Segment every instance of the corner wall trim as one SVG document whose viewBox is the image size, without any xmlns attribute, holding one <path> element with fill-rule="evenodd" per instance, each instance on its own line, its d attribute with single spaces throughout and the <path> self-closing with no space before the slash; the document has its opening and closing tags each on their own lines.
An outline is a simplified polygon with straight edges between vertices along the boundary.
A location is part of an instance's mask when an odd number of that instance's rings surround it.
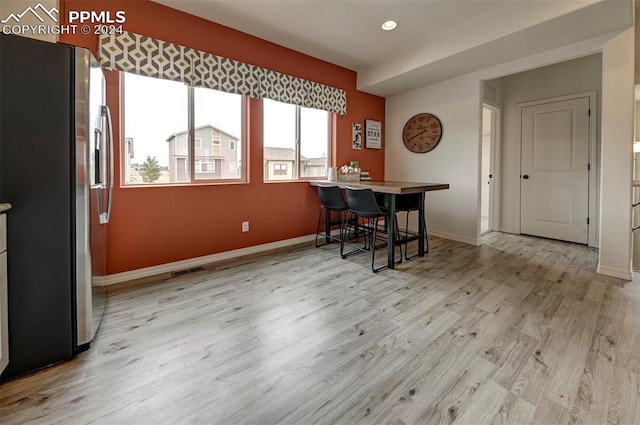
<svg viewBox="0 0 640 425">
<path fill-rule="evenodd" d="M 632 273 L 630 269 L 625 269 L 603 266 L 599 262 L 597 267 L 596 272 L 601 274 L 626 280 L 632 280 Z"/>
<path fill-rule="evenodd" d="M 430 236 L 434 236 L 455 241 L 464 243 L 476 246 L 481 246 L 481 240 L 476 238 L 470 238 L 463 236 L 439 231 L 427 228 L 427 231 Z"/>
<path fill-rule="evenodd" d="M 315 234 L 295 238 L 268 243 L 199 257 L 133 270 L 105 276 L 102 280 L 103 285 L 106 286 L 137 279 L 150 277 L 167 273 L 182 269 L 191 268 L 244 256 L 295 245 L 312 241 L 315 239 Z"/>
</svg>

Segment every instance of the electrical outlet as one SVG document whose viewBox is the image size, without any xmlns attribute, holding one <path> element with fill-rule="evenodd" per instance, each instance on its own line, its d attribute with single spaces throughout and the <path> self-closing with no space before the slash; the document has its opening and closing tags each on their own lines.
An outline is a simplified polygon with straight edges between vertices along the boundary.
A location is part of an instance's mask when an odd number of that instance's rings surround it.
<svg viewBox="0 0 640 425">
<path fill-rule="evenodd" d="M 242 232 L 248 232 L 249 230 L 249 223 L 248 221 L 244 221 L 243 223 L 242 221 Z"/>
</svg>

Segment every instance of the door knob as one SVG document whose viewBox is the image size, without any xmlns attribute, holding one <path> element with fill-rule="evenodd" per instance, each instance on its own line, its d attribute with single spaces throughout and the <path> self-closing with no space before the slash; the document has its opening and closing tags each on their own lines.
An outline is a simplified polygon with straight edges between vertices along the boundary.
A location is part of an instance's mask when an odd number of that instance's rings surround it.
<svg viewBox="0 0 640 425">
<path fill-rule="evenodd" d="M 529 179 L 529 175 L 526 175 L 526 174 L 521 177 L 526 180 L 527 179 Z"/>
</svg>

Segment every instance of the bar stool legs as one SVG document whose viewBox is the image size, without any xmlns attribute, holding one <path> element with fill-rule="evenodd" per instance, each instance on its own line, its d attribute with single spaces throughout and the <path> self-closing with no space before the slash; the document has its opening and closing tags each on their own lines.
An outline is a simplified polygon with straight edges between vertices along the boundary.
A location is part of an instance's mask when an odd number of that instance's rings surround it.
<svg viewBox="0 0 640 425">
<path fill-rule="evenodd" d="M 422 227 L 422 231 L 424 235 L 425 247 L 424 252 L 425 254 L 429 252 L 429 244 L 426 223 L 426 219 L 421 222 Z M 405 245 L 405 260 L 408 261 L 411 259 L 415 258 L 420 254 L 417 251 L 416 254 L 409 256 L 408 253 L 408 241 L 406 241 L 404 245 Z M 406 211 L 405 232 L 405 238 L 408 238 L 408 228 L 409 214 L 413 211 Z M 419 232 L 420 234 L 420 229 Z"/>
<path fill-rule="evenodd" d="M 422 253 L 427 253 L 429 249 L 427 230 L 426 223 L 426 219 L 424 215 L 420 213 L 424 203 L 424 194 L 413 193 L 409 194 L 398 195 L 396 199 L 396 212 L 406 212 L 406 216 L 404 233 L 405 241 L 405 260 L 409 260 L 418 256 L 421 254 L 421 248 L 423 243 L 425 244 Z M 409 229 L 408 225 L 409 221 L 409 215 L 413 212 L 418 212 L 418 227 L 419 225 L 418 235 L 424 235 L 424 240 L 418 239 L 418 252 L 414 255 L 409 255 L 408 247 L 409 241 Z M 411 240 L 416 240 L 416 237 L 412 237 Z"/>
<path fill-rule="evenodd" d="M 342 241 L 343 217 L 349 209 L 343 198 L 340 188 L 334 185 L 323 186 L 317 187 L 318 196 L 321 203 L 316 230 L 315 243 L 315 248 L 331 242 L 331 240 Z M 323 210 L 325 221 L 325 234 L 324 232 L 325 243 L 321 244 L 318 243 L 318 238 L 320 236 L 320 225 L 323 215 Z M 331 235 L 331 227 L 335 225 L 340 225 L 340 238 Z M 331 211 L 337 212 L 339 216 L 339 221 L 331 220 Z"/>
<path fill-rule="evenodd" d="M 316 230 L 315 243 L 315 247 L 317 248 L 326 244 L 333 240 L 340 242 L 342 238 L 342 232 L 343 228 L 342 223 L 342 216 L 345 215 L 343 211 L 337 211 L 339 217 L 339 221 L 331 221 L 331 214 L 332 210 L 322 205 L 320 209 Z M 320 234 L 320 226 L 323 216 L 323 210 L 325 214 L 325 222 L 329 224 L 329 227 L 325 229 L 325 234 L 323 235 Z M 331 235 L 331 226 L 336 224 L 340 224 L 339 229 L 340 233 L 338 237 Z M 318 243 L 319 236 L 323 236 L 325 239 L 324 243 Z"/>
</svg>

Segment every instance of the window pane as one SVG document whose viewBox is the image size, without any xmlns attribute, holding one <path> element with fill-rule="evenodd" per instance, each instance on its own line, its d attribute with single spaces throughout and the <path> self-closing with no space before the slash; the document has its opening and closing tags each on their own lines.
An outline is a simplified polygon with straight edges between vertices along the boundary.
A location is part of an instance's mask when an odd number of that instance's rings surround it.
<svg viewBox="0 0 640 425">
<path fill-rule="evenodd" d="M 264 180 L 287 180 L 296 178 L 294 171 L 296 167 L 296 107 L 295 105 L 264 99 L 263 102 L 263 120 L 264 164 Z"/>
<path fill-rule="evenodd" d="M 186 134 L 179 134 L 187 128 L 188 87 L 182 83 L 124 73 L 125 92 L 124 101 L 125 140 L 123 160 L 124 184 L 150 184 L 184 182 L 189 180 L 189 175 L 184 173 L 188 152 Z M 172 168 L 170 158 L 174 161 Z"/>
<path fill-rule="evenodd" d="M 329 112 L 321 110 L 301 107 L 300 118 L 300 144 L 301 156 L 300 177 L 324 177 L 328 166 L 329 146 Z"/>
<path fill-rule="evenodd" d="M 196 169 L 195 180 L 226 179 L 242 179 L 242 143 L 237 142 L 241 140 L 242 120 L 242 96 L 204 88 L 194 88 L 194 114 L 195 138 L 202 139 L 200 149 L 196 143 L 195 155 L 196 165 L 200 161 L 201 165 L 200 170 Z M 230 167 L 231 162 L 236 165 Z"/>
</svg>

